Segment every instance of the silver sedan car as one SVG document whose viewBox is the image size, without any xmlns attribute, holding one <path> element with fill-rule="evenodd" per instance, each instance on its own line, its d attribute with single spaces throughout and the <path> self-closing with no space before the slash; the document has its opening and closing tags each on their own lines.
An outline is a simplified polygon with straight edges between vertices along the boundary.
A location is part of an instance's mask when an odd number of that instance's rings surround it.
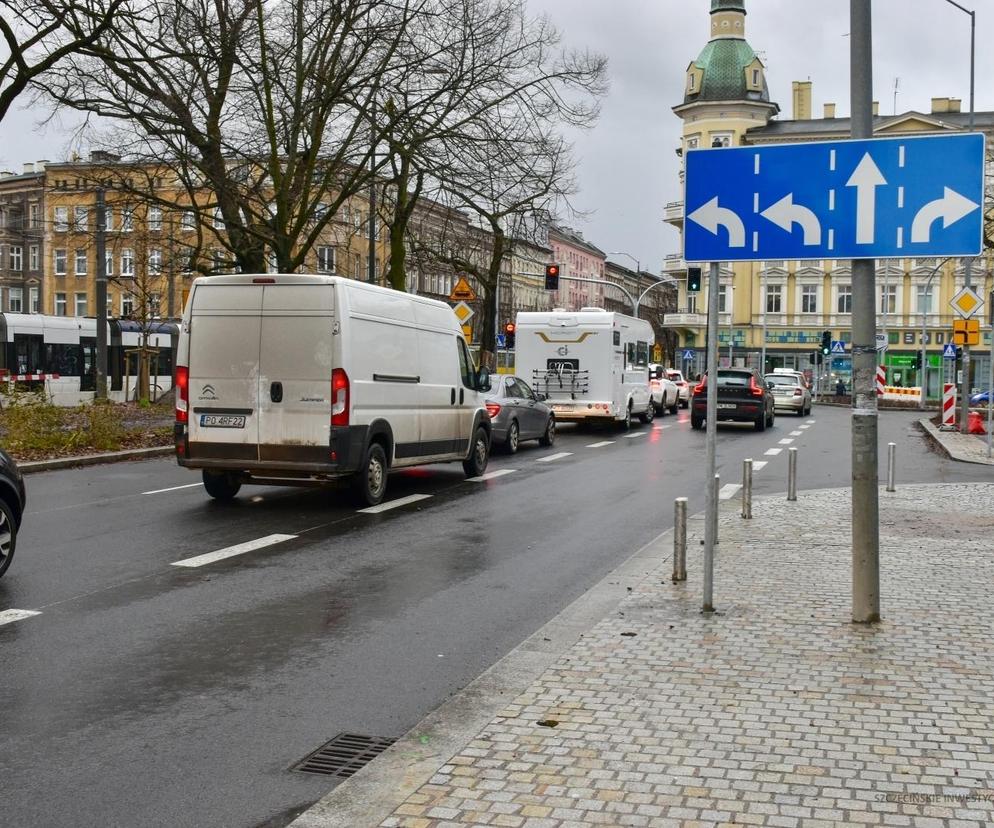
<svg viewBox="0 0 994 828">
<path fill-rule="evenodd" d="M 801 374 L 793 373 L 771 373 L 765 375 L 765 381 L 771 385 L 776 409 L 793 411 L 800 416 L 806 416 L 811 413 L 812 403 L 811 393 L 804 383 Z"/>
<path fill-rule="evenodd" d="M 535 392 L 520 378 L 509 375 L 496 377 L 492 390 L 488 393 L 485 404 L 492 422 L 492 441 L 495 446 L 501 446 L 507 453 L 514 454 L 523 440 L 537 439 L 542 446 L 552 446 L 555 440 L 556 424 L 552 409 L 544 403 L 545 397 Z"/>
</svg>

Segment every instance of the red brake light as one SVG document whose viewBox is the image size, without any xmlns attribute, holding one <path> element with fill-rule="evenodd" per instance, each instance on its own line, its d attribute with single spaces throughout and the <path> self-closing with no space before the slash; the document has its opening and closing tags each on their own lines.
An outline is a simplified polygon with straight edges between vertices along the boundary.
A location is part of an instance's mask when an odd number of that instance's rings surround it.
<svg viewBox="0 0 994 828">
<path fill-rule="evenodd" d="M 331 386 L 332 405 L 331 416 L 331 426 L 349 426 L 349 380 L 345 371 L 339 367 L 332 371 Z"/>
<path fill-rule="evenodd" d="M 495 418 L 500 413 L 501 407 L 498 403 L 486 402 L 485 407 L 491 419 Z"/>
<path fill-rule="evenodd" d="M 704 377 L 699 384 L 694 387 L 693 394 L 699 394 L 704 392 L 706 388 L 706 377 Z"/>
<path fill-rule="evenodd" d="M 793 395 L 796 396 L 803 396 L 803 392 L 800 388 L 796 388 Z"/>
<path fill-rule="evenodd" d="M 762 397 L 764 394 L 764 389 L 756 384 L 755 376 L 750 378 L 750 389 L 751 393 L 755 396 Z"/>
<path fill-rule="evenodd" d="M 185 366 L 176 366 L 174 385 L 176 389 L 175 403 L 176 419 L 176 423 L 187 423 L 189 412 L 189 369 Z"/>
<path fill-rule="evenodd" d="M 275 284 L 276 282 L 275 278 L 261 277 L 257 277 L 252 280 L 253 284 Z"/>
</svg>

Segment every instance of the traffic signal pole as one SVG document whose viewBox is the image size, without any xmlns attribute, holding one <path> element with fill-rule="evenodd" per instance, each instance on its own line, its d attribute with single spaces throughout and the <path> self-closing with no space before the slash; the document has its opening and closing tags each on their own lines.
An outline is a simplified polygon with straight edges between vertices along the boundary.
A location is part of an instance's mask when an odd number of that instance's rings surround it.
<svg viewBox="0 0 994 828">
<path fill-rule="evenodd" d="M 853 259 L 852 264 L 852 322 L 853 404 L 851 425 L 852 479 L 852 620 L 857 623 L 880 622 L 878 467 L 878 415 L 875 383 L 877 355 L 876 351 L 875 266 L 873 259 Z M 871 0 L 850 0 L 851 98 L 851 138 L 856 139 L 872 139 L 872 49 Z"/>
</svg>

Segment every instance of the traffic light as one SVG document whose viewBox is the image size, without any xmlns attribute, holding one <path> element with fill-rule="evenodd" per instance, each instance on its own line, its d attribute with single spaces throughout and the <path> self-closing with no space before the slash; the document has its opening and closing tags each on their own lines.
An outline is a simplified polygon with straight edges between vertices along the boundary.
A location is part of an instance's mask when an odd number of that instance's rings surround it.
<svg viewBox="0 0 994 828">
<path fill-rule="evenodd" d="M 560 264 L 556 263 L 550 263 L 545 266 L 545 290 L 555 291 L 559 289 Z"/>
<path fill-rule="evenodd" d="M 701 288 L 702 274 L 702 269 L 699 267 L 688 267 L 688 280 L 687 291 L 695 293 L 700 292 Z"/>
<path fill-rule="evenodd" d="M 922 364 L 922 357 L 920 351 L 915 351 L 913 358 L 913 366 L 915 370 L 921 370 Z"/>
<path fill-rule="evenodd" d="M 821 353 L 826 356 L 830 355 L 832 342 L 832 331 L 825 331 L 822 333 L 821 346 Z"/>
<path fill-rule="evenodd" d="M 508 349 L 513 349 L 515 344 L 515 337 L 516 325 L 512 322 L 507 322 L 504 328 L 505 342 L 505 347 Z"/>
</svg>

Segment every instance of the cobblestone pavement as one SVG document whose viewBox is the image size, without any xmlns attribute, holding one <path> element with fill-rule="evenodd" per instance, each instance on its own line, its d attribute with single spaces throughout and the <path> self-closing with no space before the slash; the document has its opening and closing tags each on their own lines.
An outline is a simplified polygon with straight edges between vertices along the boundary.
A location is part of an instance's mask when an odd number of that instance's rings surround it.
<svg viewBox="0 0 994 828">
<path fill-rule="evenodd" d="M 868 628 L 850 623 L 849 491 L 801 492 L 795 504 L 778 497 L 756 501 L 751 522 L 724 504 L 715 579 L 716 616 L 700 615 L 700 521 L 692 521 L 687 584 L 672 585 L 667 560 L 622 602 L 615 613 L 595 626 L 389 817 L 381 826 L 611 826 L 744 825 L 799 826 L 869 825 L 979 827 L 994 824 L 994 500 L 994 484 L 903 486 L 894 494 L 881 491 L 882 623 Z"/>
</svg>

